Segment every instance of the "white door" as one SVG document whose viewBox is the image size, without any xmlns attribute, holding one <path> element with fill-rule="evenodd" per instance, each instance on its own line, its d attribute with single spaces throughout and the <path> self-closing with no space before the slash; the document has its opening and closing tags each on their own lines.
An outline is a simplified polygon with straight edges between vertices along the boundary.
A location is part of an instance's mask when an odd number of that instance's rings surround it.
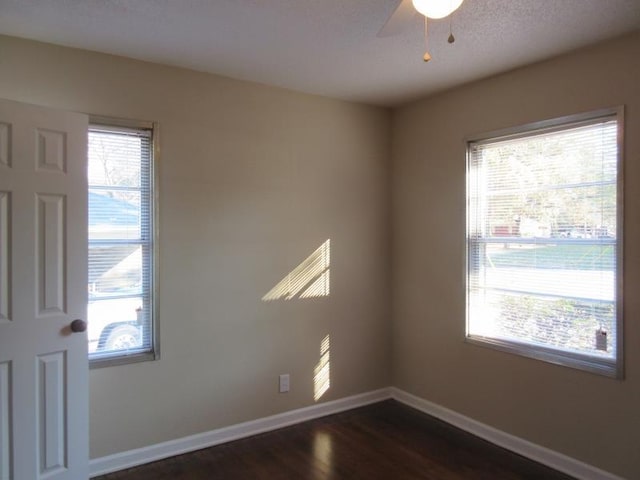
<svg viewBox="0 0 640 480">
<path fill-rule="evenodd" d="M 0 99 L 0 480 L 86 480 L 88 476 L 88 366 L 86 333 L 71 333 L 71 321 L 86 318 L 87 282 L 87 188 L 86 165 L 88 119 L 85 115 L 46 109 Z M 76 322 L 73 329 L 82 330 L 82 323 Z"/>
</svg>

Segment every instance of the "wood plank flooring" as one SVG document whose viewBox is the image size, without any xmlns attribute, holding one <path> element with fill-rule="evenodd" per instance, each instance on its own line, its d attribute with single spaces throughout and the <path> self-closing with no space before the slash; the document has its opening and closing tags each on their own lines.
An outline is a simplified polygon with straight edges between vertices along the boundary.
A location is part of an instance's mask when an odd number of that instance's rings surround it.
<svg viewBox="0 0 640 480">
<path fill-rule="evenodd" d="M 491 480 L 539 479 L 544 480 L 567 480 L 571 478 L 479 439 L 429 416 L 391 400 L 271 432 L 186 454 L 97 478 L 101 480 L 234 480 L 241 479 L 290 480 L 336 480 L 340 479 L 369 480 L 411 480 L 415 479 L 438 480 L 476 479 Z"/>
</svg>

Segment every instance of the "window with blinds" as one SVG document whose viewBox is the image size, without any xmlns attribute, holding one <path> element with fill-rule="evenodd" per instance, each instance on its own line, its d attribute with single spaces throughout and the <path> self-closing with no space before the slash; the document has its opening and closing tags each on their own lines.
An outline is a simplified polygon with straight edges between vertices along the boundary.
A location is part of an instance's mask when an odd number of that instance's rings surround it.
<svg viewBox="0 0 640 480">
<path fill-rule="evenodd" d="M 154 125 L 128 125 L 114 121 L 115 125 L 96 123 L 90 126 L 88 136 L 88 234 L 89 248 L 88 297 L 88 326 L 89 358 L 93 366 L 105 365 L 155 358 L 156 347 L 154 293 L 154 194 L 153 190 L 154 150 Z"/>
<path fill-rule="evenodd" d="M 524 355 L 612 376 L 621 376 L 621 288 L 622 192 L 619 135 L 621 116 L 617 110 L 548 122 L 468 142 L 467 230 L 467 336 L 469 340 Z"/>
</svg>

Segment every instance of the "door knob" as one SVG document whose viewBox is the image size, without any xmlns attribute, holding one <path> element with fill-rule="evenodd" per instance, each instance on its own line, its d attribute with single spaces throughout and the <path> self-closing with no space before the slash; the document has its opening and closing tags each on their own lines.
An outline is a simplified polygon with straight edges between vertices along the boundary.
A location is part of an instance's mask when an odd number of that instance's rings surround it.
<svg viewBox="0 0 640 480">
<path fill-rule="evenodd" d="M 83 320 L 80 319 L 76 319 L 71 322 L 70 327 L 72 332 L 77 333 L 85 332 L 87 328 L 87 324 L 88 323 Z"/>
</svg>

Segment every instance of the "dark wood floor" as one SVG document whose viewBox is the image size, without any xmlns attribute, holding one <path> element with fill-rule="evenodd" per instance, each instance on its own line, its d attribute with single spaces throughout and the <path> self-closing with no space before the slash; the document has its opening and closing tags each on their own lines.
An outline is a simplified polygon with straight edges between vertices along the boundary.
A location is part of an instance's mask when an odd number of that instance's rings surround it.
<svg viewBox="0 0 640 480">
<path fill-rule="evenodd" d="M 314 480 L 357 479 L 369 480 L 406 479 L 448 480 L 461 479 L 511 480 L 520 479 L 568 480 L 570 478 L 470 435 L 422 413 L 391 400 L 244 439 L 100 477 L 99 480 L 156 480 L 263 479 L 267 480 L 310 479 Z"/>
</svg>

